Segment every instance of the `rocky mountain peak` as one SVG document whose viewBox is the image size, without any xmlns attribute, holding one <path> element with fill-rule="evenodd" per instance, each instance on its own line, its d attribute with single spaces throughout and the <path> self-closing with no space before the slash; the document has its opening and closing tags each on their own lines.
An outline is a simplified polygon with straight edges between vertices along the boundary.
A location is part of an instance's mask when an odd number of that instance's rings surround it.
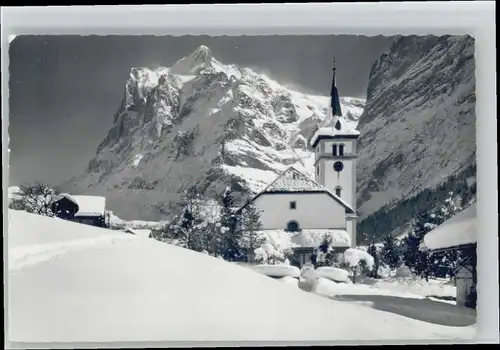
<svg viewBox="0 0 500 350">
<path fill-rule="evenodd" d="M 123 218 L 159 219 L 168 216 L 183 190 L 194 187 L 209 199 L 229 185 L 242 195 L 258 192 L 290 164 L 313 176 L 313 154 L 308 148 L 306 140 L 317 126 L 327 122 L 329 96 L 314 96 L 292 91 L 264 75 L 247 68 L 224 64 L 212 57 L 211 51 L 205 46 L 200 46 L 190 54 L 176 62 L 172 67 L 150 68 L 132 68 L 125 86 L 124 97 L 114 118 L 114 123 L 108 134 L 98 147 L 96 155 L 90 162 L 86 171 L 61 186 L 71 193 L 105 194 L 111 209 Z M 341 98 L 346 123 L 355 126 L 364 106 L 364 100 L 355 98 Z"/>
<path fill-rule="evenodd" d="M 213 59 L 211 50 L 207 46 L 201 45 L 189 55 L 181 59 L 174 64 L 171 69 L 171 72 L 175 74 L 186 75 L 198 74 L 201 70 L 206 69 L 212 67 L 212 59 Z"/>
</svg>

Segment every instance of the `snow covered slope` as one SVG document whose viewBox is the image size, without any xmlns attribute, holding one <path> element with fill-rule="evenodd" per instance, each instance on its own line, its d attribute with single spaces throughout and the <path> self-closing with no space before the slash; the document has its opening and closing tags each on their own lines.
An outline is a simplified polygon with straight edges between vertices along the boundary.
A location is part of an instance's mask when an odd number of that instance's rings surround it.
<svg viewBox="0 0 500 350">
<path fill-rule="evenodd" d="M 61 186 L 68 193 L 106 195 L 108 207 L 124 219 L 156 220 L 171 212 L 168 203 L 177 201 L 181 190 L 194 186 L 209 197 L 221 192 L 229 185 L 245 194 L 245 190 L 255 193 L 262 189 L 279 173 L 292 164 L 308 174 L 313 172 L 313 153 L 307 149 L 307 141 L 316 126 L 323 126 L 330 121 L 326 118 L 329 96 L 314 96 L 291 90 L 270 79 L 247 68 L 223 64 L 214 58 L 207 47 L 201 46 L 190 55 L 180 60 L 172 67 L 151 70 L 147 68 L 133 68 L 126 84 L 123 101 L 114 118 L 114 125 L 84 172 Z M 364 100 L 344 97 L 341 101 L 347 125 L 355 126 L 364 106 Z"/>
<path fill-rule="evenodd" d="M 469 36 L 401 36 L 395 40 L 388 53 L 384 54 L 374 63 L 370 74 L 366 105 L 357 127 L 361 133 L 358 149 L 359 159 L 357 163 L 358 187 L 358 209 L 362 218 L 377 211 L 386 204 L 396 204 L 401 198 L 412 196 L 427 188 L 431 188 L 443 182 L 449 177 L 463 170 L 475 162 L 476 140 L 474 39 Z"/>
<path fill-rule="evenodd" d="M 474 327 L 449 327 L 439 326 L 353 304 L 334 301 L 303 291 L 244 267 L 189 250 L 127 234 L 9 209 L 8 256 L 8 339 L 12 341 L 39 342 L 172 341 L 309 341 L 341 340 L 470 339 L 475 335 Z"/>
</svg>

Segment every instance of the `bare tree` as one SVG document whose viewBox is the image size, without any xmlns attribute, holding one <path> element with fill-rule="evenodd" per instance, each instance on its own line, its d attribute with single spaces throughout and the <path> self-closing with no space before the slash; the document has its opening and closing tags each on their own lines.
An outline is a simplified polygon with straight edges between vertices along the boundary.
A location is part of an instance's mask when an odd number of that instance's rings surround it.
<svg viewBox="0 0 500 350">
<path fill-rule="evenodd" d="M 42 182 L 36 182 L 31 185 L 20 185 L 20 197 L 13 200 L 9 206 L 12 209 L 22 210 L 40 215 L 48 216 L 52 216 L 54 215 L 51 209 L 52 203 L 56 195 L 56 191 L 52 188 Z"/>
</svg>

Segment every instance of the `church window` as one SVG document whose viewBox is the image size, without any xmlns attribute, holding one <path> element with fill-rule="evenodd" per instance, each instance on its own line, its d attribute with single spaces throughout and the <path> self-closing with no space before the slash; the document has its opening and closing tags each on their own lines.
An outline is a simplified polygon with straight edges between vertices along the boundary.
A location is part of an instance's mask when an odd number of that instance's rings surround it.
<svg viewBox="0 0 500 350">
<path fill-rule="evenodd" d="M 299 231 L 299 225 L 297 221 L 292 220 L 287 223 L 287 231 L 291 232 L 295 232 Z"/>
<path fill-rule="evenodd" d="M 289 203 L 290 209 L 296 209 L 296 201 L 292 201 Z"/>
<path fill-rule="evenodd" d="M 337 145 L 335 144 L 333 145 L 332 146 L 332 154 L 333 156 L 337 156 Z"/>
<path fill-rule="evenodd" d="M 319 177 L 320 170 L 319 167 L 319 164 L 316 168 L 316 172 Z"/>
<path fill-rule="evenodd" d="M 340 144 L 339 147 L 339 155 L 342 156 L 344 155 L 344 144 Z"/>
<path fill-rule="evenodd" d="M 342 190 L 340 186 L 338 186 L 335 188 L 335 192 L 336 196 L 341 197 L 341 192 Z"/>
<path fill-rule="evenodd" d="M 343 170 L 343 166 L 344 167 L 342 162 L 340 161 L 336 161 L 333 165 L 334 170 L 337 172 L 341 172 Z"/>
<path fill-rule="evenodd" d="M 335 125 L 335 127 L 337 130 L 341 130 L 341 124 L 339 120 L 338 120 Z"/>
</svg>

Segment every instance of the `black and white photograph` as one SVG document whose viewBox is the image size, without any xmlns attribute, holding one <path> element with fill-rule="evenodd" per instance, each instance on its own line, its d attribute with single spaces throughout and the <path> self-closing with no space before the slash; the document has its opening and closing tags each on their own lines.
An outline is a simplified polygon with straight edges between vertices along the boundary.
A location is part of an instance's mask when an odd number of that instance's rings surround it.
<svg viewBox="0 0 500 350">
<path fill-rule="evenodd" d="M 196 342 L 295 341 L 386 342 L 393 341 L 473 341 L 477 334 L 478 278 L 477 171 L 476 40 L 472 34 L 426 34 L 358 35 L 333 32 L 329 34 L 247 35 L 130 35 L 20 34 L 8 38 L 8 139 L 2 141 L 8 150 L 8 216 L 8 244 L 4 261 L 8 283 L 8 337 L 11 342 L 57 343 L 188 341 Z"/>
</svg>

